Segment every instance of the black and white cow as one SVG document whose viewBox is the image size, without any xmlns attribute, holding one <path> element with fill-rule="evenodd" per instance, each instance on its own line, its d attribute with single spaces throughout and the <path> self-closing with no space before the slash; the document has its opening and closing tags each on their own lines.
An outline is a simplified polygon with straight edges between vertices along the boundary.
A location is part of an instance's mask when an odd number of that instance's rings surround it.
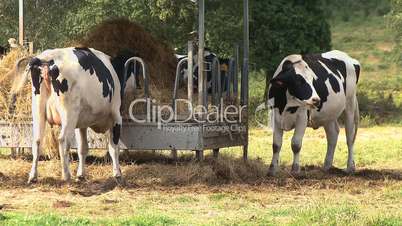
<svg viewBox="0 0 402 226">
<path fill-rule="evenodd" d="M 358 127 L 359 115 L 359 110 L 356 95 L 356 88 L 360 73 L 360 65 L 358 61 L 352 58 L 345 53 L 340 51 L 336 50 L 320 54 L 291 55 L 283 59 L 270 82 L 268 93 L 268 104 L 271 109 L 271 121 L 273 124 L 273 156 L 269 171 L 269 175 L 275 175 L 277 171 L 279 160 L 279 155 L 282 145 L 283 132 L 295 129 L 291 143 L 292 150 L 294 155 L 292 169 L 292 173 L 300 173 L 299 157 L 302 144 L 302 140 L 307 126 L 316 129 L 323 126 L 325 130 L 327 139 L 327 152 L 323 169 L 328 170 L 332 167 L 334 154 L 339 132 L 339 126 L 337 120 L 344 111 L 345 113 L 345 121 L 346 137 L 348 149 L 347 172 L 351 173 L 355 171 L 354 155 L 354 144 Z"/>
<path fill-rule="evenodd" d="M 220 66 L 219 64 L 221 75 L 221 88 L 222 92 L 225 92 L 227 88 L 229 61 L 229 59 L 218 58 L 217 55 L 206 48 L 204 52 L 204 61 L 206 65 L 207 85 L 206 83 L 208 93 L 211 94 L 212 92 L 213 83 L 212 77 L 213 63 L 215 59 L 218 59 Z M 193 59 L 194 63 L 193 72 L 193 87 L 195 93 L 198 89 L 198 56 L 194 55 Z M 185 62 L 180 69 L 180 80 L 183 84 L 187 84 L 187 80 L 188 76 L 187 71 L 188 66 Z M 175 54 L 178 61 L 187 57 L 187 55 L 179 55 Z"/>
<path fill-rule="evenodd" d="M 115 73 L 123 71 L 122 67 L 129 56 L 112 59 L 106 54 L 91 48 L 63 48 L 47 50 L 31 59 L 24 74 L 20 77 L 22 81 L 26 81 L 29 73 L 32 80 L 32 105 L 33 127 L 33 142 L 32 146 L 33 162 L 28 181 L 30 183 L 37 180 L 37 169 L 40 147 L 44 134 L 46 121 L 52 125 L 60 125 L 61 129 L 59 139 L 59 149 L 62 166 L 62 176 L 64 180 L 70 180 L 71 176 L 69 168 L 69 149 L 75 131 L 77 141 L 79 162 L 77 173 L 77 179 L 83 179 L 85 175 L 84 163 L 88 152 L 87 128 L 91 128 L 99 134 L 110 130 L 109 151 L 113 166 L 113 177 L 121 179 L 121 172 L 119 164 L 119 142 L 122 119 L 120 112 L 120 108 L 122 100 L 122 91 L 125 83 L 124 75 Z M 23 83 L 19 82 L 19 87 L 13 89 L 17 91 Z"/>
</svg>

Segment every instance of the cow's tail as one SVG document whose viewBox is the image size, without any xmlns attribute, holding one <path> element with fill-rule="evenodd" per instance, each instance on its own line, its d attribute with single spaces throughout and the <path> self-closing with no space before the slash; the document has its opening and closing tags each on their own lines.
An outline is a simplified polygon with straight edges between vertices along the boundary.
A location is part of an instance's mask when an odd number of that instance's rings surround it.
<svg viewBox="0 0 402 226">
<path fill-rule="evenodd" d="M 25 57 L 19 60 L 18 60 L 15 66 L 9 73 L 7 77 L 14 77 L 13 79 L 13 83 L 11 88 L 10 93 L 11 102 L 9 108 L 11 113 L 14 109 L 17 95 L 22 89 L 28 80 L 29 71 L 28 64 L 32 57 Z"/>
<path fill-rule="evenodd" d="M 355 101 L 353 102 L 355 102 L 354 117 L 354 121 L 355 131 L 354 135 L 353 142 L 355 142 L 357 134 L 358 126 L 359 128 L 360 115 L 359 110 L 359 106 L 358 102 L 357 97 L 355 97 Z"/>
</svg>

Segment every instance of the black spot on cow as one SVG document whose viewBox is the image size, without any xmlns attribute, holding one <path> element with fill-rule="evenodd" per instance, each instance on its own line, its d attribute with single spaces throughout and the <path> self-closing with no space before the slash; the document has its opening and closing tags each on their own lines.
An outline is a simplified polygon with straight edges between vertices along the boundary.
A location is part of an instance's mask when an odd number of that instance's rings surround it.
<svg viewBox="0 0 402 226">
<path fill-rule="evenodd" d="M 120 124 L 116 124 L 113 128 L 112 134 L 113 138 L 113 142 L 116 146 L 118 144 L 120 137 L 121 130 L 121 126 Z"/>
<path fill-rule="evenodd" d="M 296 144 L 292 143 L 291 146 L 292 152 L 295 154 L 299 153 L 301 149 L 301 145 L 300 144 Z"/>
<path fill-rule="evenodd" d="M 68 89 L 68 83 L 66 79 L 63 79 L 61 82 L 57 79 L 59 75 L 59 70 L 56 64 L 55 66 L 53 61 L 50 61 L 49 63 L 50 67 L 49 74 L 51 78 L 52 87 L 59 97 L 61 91 L 62 93 L 66 92 Z"/>
<path fill-rule="evenodd" d="M 279 112 L 281 115 L 284 110 L 287 103 L 287 99 L 286 94 L 287 89 L 284 87 L 277 86 L 273 84 L 272 84 L 269 90 L 268 97 L 268 99 L 270 99 L 274 98 L 274 108 L 278 108 L 279 110 Z"/>
<path fill-rule="evenodd" d="M 293 67 L 293 62 L 288 60 L 286 60 L 282 65 L 282 71 L 284 71 L 291 70 Z"/>
<path fill-rule="evenodd" d="M 328 76 L 329 81 L 331 86 L 335 93 L 338 93 L 340 90 L 340 85 L 337 79 L 333 76 Z M 346 88 L 345 86 L 344 89 Z"/>
<path fill-rule="evenodd" d="M 291 113 L 292 114 L 293 114 L 297 111 L 299 107 L 297 106 L 293 106 L 295 107 L 288 107 L 286 110 L 286 111 Z"/>
<path fill-rule="evenodd" d="M 127 80 L 129 79 L 132 74 L 132 72 L 136 72 L 134 73 L 136 84 L 139 85 L 139 77 L 142 72 L 141 64 L 137 63 L 138 64 L 130 63 L 128 66 L 127 75 L 124 75 L 125 64 L 127 60 L 133 57 L 138 55 L 135 51 L 126 49 L 119 52 L 116 57 L 114 57 L 111 61 L 112 65 L 118 76 L 120 83 L 121 87 L 121 94 L 122 98 L 124 95 L 124 91 L 126 84 Z"/>
<path fill-rule="evenodd" d="M 343 78 L 343 84 L 344 92 L 346 89 L 346 80 L 347 76 L 346 63 L 343 61 L 337 59 L 331 58 L 333 59 L 329 59 L 321 57 L 320 60 L 323 63 L 333 72 L 336 73 L 334 74 L 340 78 L 344 77 Z M 333 90 L 336 92 L 337 92 L 335 89 Z"/>
<path fill-rule="evenodd" d="M 360 70 L 360 65 L 358 65 L 354 64 L 354 66 L 356 74 L 356 84 L 357 84 L 359 80 L 360 72 L 361 68 Z"/>
<path fill-rule="evenodd" d="M 73 51 L 77 58 L 79 63 L 84 70 L 89 72 L 92 76 L 95 73 L 99 81 L 103 86 L 103 97 L 109 97 L 109 101 L 111 101 L 114 93 L 115 86 L 113 78 L 110 71 L 106 66 L 90 49 L 86 48 L 80 48 L 76 47 Z"/>
<path fill-rule="evenodd" d="M 29 65 L 31 73 L 32 84 L 34 88 L 34 93 L 35 95 L 39 95 L 40 93 L 40 85 L 43 79 L 42 80 L 41 73 L 39 66 L 40 67 L 42 63 L 40 59 L 35 57 L 34 59 L 33 57 L 29 63 Z"/>
<path fill-rule="evenodd" d="M 346 64 L 342 61 L 335 59 L 327 59 L 322 57 L 321 54 L 308 54 L 302 56 L 303 59 L 313 71 L 318 78 L 313 80 L 313 85 L 317 93 L 321 100 L 321 102 L 318 107 L 318 111 L 320 111 L 323 105 L 327 100 L 329 93 L 328 89 L 325 83 L 328 80 L 334 92 L 336 93 L 340 92 L 340 85 L 338 81 L 335 76 L 339 78 L 343 77 L 345 82 L 343 84 L 344 92 L 346 88 Z M 321 63 L 328 67 L 334 74 L 330 74 L 326 69 Z"/>
<path fill-rule="evenodd" d="M 281 148 L 282 147 L 277 144 L 273 143 L 272 147 L 273 149 L 273 153 L 278 153 L 280 150 Z"/>
<path fill-rule="evenodd" d="M 294 96 L 300 100 L 306 100 L 310 98 L 311 98 L 313 91 L 309 84 L 306 81 L 301 75 L 297 74 L 294 71 L 294 75 L 292 80 L 289 84 L 288 86 L 289 92 L 292 96 Z"/>
</svg>

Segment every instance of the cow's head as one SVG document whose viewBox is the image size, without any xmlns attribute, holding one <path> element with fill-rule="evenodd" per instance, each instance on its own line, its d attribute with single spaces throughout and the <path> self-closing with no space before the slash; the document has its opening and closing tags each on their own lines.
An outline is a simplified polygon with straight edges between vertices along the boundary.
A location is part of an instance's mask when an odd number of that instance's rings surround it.
<svg viewBox="0 0 402 226">
<path fill-rule="evenodd" d="M 287 60 L 283 64 L 282 69 L 278 75 L 271 79 L 270 83 L 274 86 L 279 88 L 283 88 L 287 89 L 295 103 L 301 106 L 307 106 L 313 108 L 319 107 L 321 101 L 313 85 L 313 82 L 316 76 L 304 61 L 300 60 L 294 62 Z"/>
</svg>

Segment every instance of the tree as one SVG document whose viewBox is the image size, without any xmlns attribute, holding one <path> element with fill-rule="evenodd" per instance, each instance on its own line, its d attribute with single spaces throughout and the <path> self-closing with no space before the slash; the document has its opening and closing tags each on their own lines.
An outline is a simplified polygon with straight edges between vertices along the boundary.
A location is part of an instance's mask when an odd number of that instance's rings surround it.
<svg viewBox="0 0 402 226">
<path fill-rule="evenodd" d="M 330 49 L 331 38 L 330 27 L 327 21 L 320 4 L 321 0 L 278 0 L 274 1 L 258 0 L 254 0 L 252 6 L 252 17 L 250 37 L 252 49 L 252 59 L 258 69 L 264 69 L 267 73 L 267 79 L 272 76 L 281 59 L 290 54 L 297 53 L 302 54 L 326 51 Z"/>
<path fill-rule="evenodd" d="M 0 1 L 0 10 L 1 8 L 0 15 L 0 45 L 3 45 L 7 43 L 7 39 L 12 37 L 17 38 L 18 34 L 18 2 L 10 0 L 3 0 L 5 1 Z"/>
<path fill-rule="evenodd" d="M 114 18 L 125 17 L 142 25 L 147 30 L 160 39 L 165 41 L 176 47 L 182 45 L 188 38 L 188 33 L 194 29 L 195 17 L 195 5 L 187 0 L 136 0 L 138 1 L 122 0 L 118 1 L 112 0 L 85 0 L 74 10 L 69 12 L 66 23 L 69 28 L 68 36 L 71 37 L 83 36 L 93 26 L 104 20 Z"/>
</svg>

